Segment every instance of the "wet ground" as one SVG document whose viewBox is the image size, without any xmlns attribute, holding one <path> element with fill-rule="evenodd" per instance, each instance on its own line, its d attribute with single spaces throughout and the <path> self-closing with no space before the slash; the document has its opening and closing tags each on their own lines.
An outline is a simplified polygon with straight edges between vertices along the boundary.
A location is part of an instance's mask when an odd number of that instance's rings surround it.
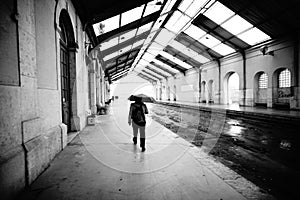
<svg viewBox="0 0 300 200">
<path fill-rule="evenodd" d="M 300 137 L 299 132 L 300 128 L 300 124 L 291 124 L 243 118 L 243 119 L 232 116 L 228 116 L 224 113 L 213 113 L 184 108 L 154 104 L 150 104 L 150 117 L 174 132 L 183 138 L 199 147 L 204 148 L 209 154 L 213 156 L 222 163 L 262 188 L 267 192 L 273 195 L 278 199 L 298 199 L 298 182 L 300 179 L 300 166 L 298 161 L 299 157 Z"/>
</svg>

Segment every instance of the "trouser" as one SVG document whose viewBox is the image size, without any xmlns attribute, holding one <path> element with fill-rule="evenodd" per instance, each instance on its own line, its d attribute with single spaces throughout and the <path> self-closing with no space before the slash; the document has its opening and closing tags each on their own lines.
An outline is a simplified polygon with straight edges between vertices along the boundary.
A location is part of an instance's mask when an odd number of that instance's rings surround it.
<svg viewBox="0 0 300 200">
<path fill-rule="evenodd" d="M 138 132 L 140 132 L 140 145 L 141 147 L 145 147 L 145 126 L 140 126 L 136 124 L 134 122 L 132 123 L 133 131 L 134 140 L 138 140 L 137 139 Z"/>
</svg>

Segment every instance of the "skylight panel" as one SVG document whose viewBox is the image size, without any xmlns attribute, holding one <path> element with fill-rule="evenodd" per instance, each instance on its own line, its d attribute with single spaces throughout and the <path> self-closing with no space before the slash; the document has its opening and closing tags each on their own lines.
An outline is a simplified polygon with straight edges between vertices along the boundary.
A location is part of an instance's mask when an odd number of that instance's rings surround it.
<svg viewBox="0 0 300 200">
<path fill-rule="evenodd" d="M 162 15 L 170 11 L 176 2 L 178 0 L 168 0 L 163 9 L 161 13 L 161 15 Z"/>
<path fill-rule="evenodd" d="M 157 29 L 161 27 L 162 23 L 166 20 L 164 19 L 169 15 L 166 14 L 161 16 L 156 20 L 156 21 L 152 28 L 152 31 L 156 31 Z"/>
<path fill-rule="evenodd" d="M 154 22 L 150 22 L 140 27 L 139 28 L 137 34 L 138 35 L 139 35 L 145 32 L 149 31 L 153 23 Z"/>
<path fill-rule="evenodd" d="M 100 48 L 101 51 L 103 51 L 114 46 L 118 45 L 118 41 L 119 37 L 115 37 L 115 38 L 109 40 L 105 42 L 101 43 Z"/>
<path fill-rule="evenodd" d="M 193 57 L 193 59 L 201 63 L 205 63 L 211 61 L 209 59 L 199 54 L 197 56 Z"/>
<path fill-rule="evenodd" d="M 166 52 L 163 51 L 159 53 L 159 54 L 175 63 L 187 69 L 193 68 L 192 67 L 192 66 L 175 57 L 170 54 Z"/>
<path fill-rule="evenodd" d="M 205 16 L 209 18 L 213 21 L 218 24 L 220 24 L 226 20 L 230 17 L 234 15 L 235 13 L 219 2 L 217 2 L 210 7 L 204 14 Z"/>
<path fill-rule="evenodd" d="M 189 15 L 192 18 L 194 18 L 199 11 L 204 7 L 204 4 L 208 1 L 206 0 L 194 0 L 193 2 L 185 12 L 185 14 Z"/>
<path fill-rule="evenodd" d="M 180 43 L 176 41 L 173 41 L 170 45 L 174 48 L 178 50 L 182 53 L 191 58 L 201 63 L 204 63 L 209 61 L 209 59 L 199 54 L 193 50 Z"/>
<path fill-rule="evenodd" d="M 197 40 L 206 34 L 206 32 L 196 26 L 191 24 L 184 32 L 196 40 Z"/>
<path fill-rule="evenodd" d="M 149 2 L 147 5 L 144 13 L 143 16 L 144 17 L 160 10 L 162 5 L 157 5 L 155 4 L 159 1 L 158 0 L 154 0 L 154 1 Z"/>
<path fill-rule="evenodd" d="M 148 65 L 149 63 L 149 62 L 143 59 L 141 59 L 138 63 L 139 65 L 144 66 Z"/>
<path fill-rule="evenodd" d="M 118 56 L 118 51 L 115 52 L 105 56 L 103 59 L 105 61 L 109 60 L 110 59 Z"/>
<path fill-rule="evenodd" d="M 155 58 L 156 55 L 151 54 L 147 52 L 146 51 L 142 58 L 145 60 L 150 62 L 151 61 Z"/>
<path fill-rule="evenodd" d="M 128 71 L 127 69 L 126 71 L 120 72 L 112 76 L 112 79 L 114 79 L 126 74 Z"/>
<path fill-rule="evenodd" d="M 171 32 L 166 29 L 162 29 L 155 39 L 154 41 L 163 46 L 166 46 L 169 42 L 175 35 L 175 34 Z"/>
<path fill-rule="evenodd" d="M 154 65 L 150 63 L 149 64 L 148 66 L 153 69 L 157 71 L 163 75 L 166 76 L 170 76 L 170 74 L 169 73 Z"/>
<path fill-rule="evenodd" d="M 223 56 L 227 55 L 231 53 L 235 52 L 235 50 L 227 45 L 226 45 L 222 43 L 212 48 L 212 50 L 216 51 L 218 53 Z"/>
<path fill-rule="evenodd" d="M 93 25 L 94 30 L 96 35 L 97 36 L 101 34 L 109 32 L 115 29 L 119 28 L 119 21 L 120 15 L 116 15 L 116 16 L 109 18 L 99 23 Z M 100 28 L 100 24 L 104 25 L 103 26 L 103 28 Z"/>
<path fill-rule="evenodd" d="M 133 49 L 141 45 L 142 45 L 145 40 L 146 39 L 142 39 L 142 40 L 137 41 L 133 44 L 132 49 Z"/>
<path fill-rule="evenodd" d="M 187 11 L 186 10 L 190 5 L 193 1 L 194 0 L 183 0 L 180 4 L 178 8 L 180 10 L 183 12 Z"/>
<path fill-rule="evenodd" d="M 237 35 L 237 37 L 249 44 L 252 45 L 254 45 L 261 42 L 271 39 L 268 35 L 258 29 L 258 28 L 255 27 L 239 35 Z"/>
<path fill-rule="evenodd" d="M 236 15 L 230 19 L 223 24 L 221 26 L 225 29 L 232 33 L 232 34 L 236 35 L 254 26 L 248 22 L 244 19 L 238 15 Z"/>
<path fill-rule="evenodd" d="M 159 51 L 163 50 L 164 46 L 161 45 L 155 42 L 152 42 L 150 46 L 149 44 L 148 50 L 153 51 L 151 50 Z"/>
<path fill-rule="evenodd" d="M 123 26 L 135 21 L 141 18 L 143 10 L 144 5 L 143 5 L 139 7 L 137 7 L 135 8 L 125 12 L 121 14 L 121 26 Z"/>
<path fill-rule="evenodd" d="M 221 43 L 219 40 L 212 36 L 208 34 L 206 35 L 199 40 L 198 41 L 208 47 L 211 48 L 215 46 L 220 43 Z"/>
<path fill-rule="evenodd" d="M 160 66 L 164 68 L 165 68 L 173 73 L 178 73 L 179 71 L 178 70 L 173 68 L 167 64 L 164 63 L 159 60 L 155 59 L 153 61 Z"/>
<path fill-rule="evenodd" d="M 182 14 L 181 12 L 177 11 L 176 10 L 166 24 L 165 27 L 171 31 L 175 32 L 173 33 L 177 33 L 185 26 L 186 26 L 191 19 L 187 16 Z"/>
<path fill-rule="evenodd" d="M 135 30 L 132 30 L 121 35 L 120 36 L 120 43 L 130 39 L 134 37 L 136 33 L 137 29 L 133 29 Z"/>
<path fill-rule="evenodd" d="M 119 50 L 120 54 L 122 54 L 128 52 L 130 50 L 131 50 L 132 45 L 129 45 Z"/>
<path fill-rule="evenodd" d="M 150 75 L 154 77 L 156 77 L 160 79 L 163 79 L 164 77 L 149 69 L 146 68 L 142 69 Z"/>
</svg>

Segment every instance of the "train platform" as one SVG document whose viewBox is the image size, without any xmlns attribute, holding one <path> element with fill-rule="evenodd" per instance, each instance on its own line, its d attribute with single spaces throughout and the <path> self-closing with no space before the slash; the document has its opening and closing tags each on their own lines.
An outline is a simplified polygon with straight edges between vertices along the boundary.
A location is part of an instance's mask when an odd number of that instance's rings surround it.
<svg viewBox="0 0 300 200">
<path fill-rule="evenodd" d="M 73 138 L 64 150 L 55 157 L 51 164 L 27 190 L 18 199 L 39 199 L 48 200 L 53 199 L 57 200 L 62 199 L 131 199 L 146 200 L 174 199 L 233 200 L 258 199 L 275 199 L 254 184 L 217 161 L 200 148 L 193 145 L 151 119 L 147 119 L 146 136 L 146 151 L 142 152 L 138 145 L 132 143 L 132 129 L 127 123 L 127 109 L 123 102 L 112 103 L 110 111 L 107 115 L 101 115 L 97 116 L 95 125 L 87 127 Z"/>
<path fill-rule="evenodd" d="M 186 108 L 195 109 L 203 111 L 214 112 L 222 112 L 222 113 L 226 112 L 227 115 L 246 118 L 261 119 L 267 121 L 277 121 L 291 123 L 295 124 L 299 124 L 300 120 L 300 111 L 296 110 L 284 110 L 271 108 L 253 107 L 244 106 L 240 106 L 236 104 L 228 105 L 215 104 L 207 103 L 200 103 L 171 101 L 167 101 L 157 100 L 156 103 L 166 105 Z"/>
</svg>

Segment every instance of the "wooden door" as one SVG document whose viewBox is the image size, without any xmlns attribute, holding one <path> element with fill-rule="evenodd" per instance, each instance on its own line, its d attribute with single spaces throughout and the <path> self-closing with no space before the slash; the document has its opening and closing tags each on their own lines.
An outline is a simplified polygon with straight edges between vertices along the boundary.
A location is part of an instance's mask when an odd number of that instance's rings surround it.
<svg viewBox="0 0 300 200">
<path fill-rule="evenodd" d="M 64 44 L 61 44 L 60 51 L 61 79 L 61 90 L 62 114 L 62 122 L 67 125 L 68 129 L 68 133 L 70 130 L 70 124 L 71 126 L 70 119 L 70 114 L 71 108 L 70 110 L 71 105 L 70 90 L 70 79 L 69 62 L 69 58 L 67 49 Z"/>
</svg>

